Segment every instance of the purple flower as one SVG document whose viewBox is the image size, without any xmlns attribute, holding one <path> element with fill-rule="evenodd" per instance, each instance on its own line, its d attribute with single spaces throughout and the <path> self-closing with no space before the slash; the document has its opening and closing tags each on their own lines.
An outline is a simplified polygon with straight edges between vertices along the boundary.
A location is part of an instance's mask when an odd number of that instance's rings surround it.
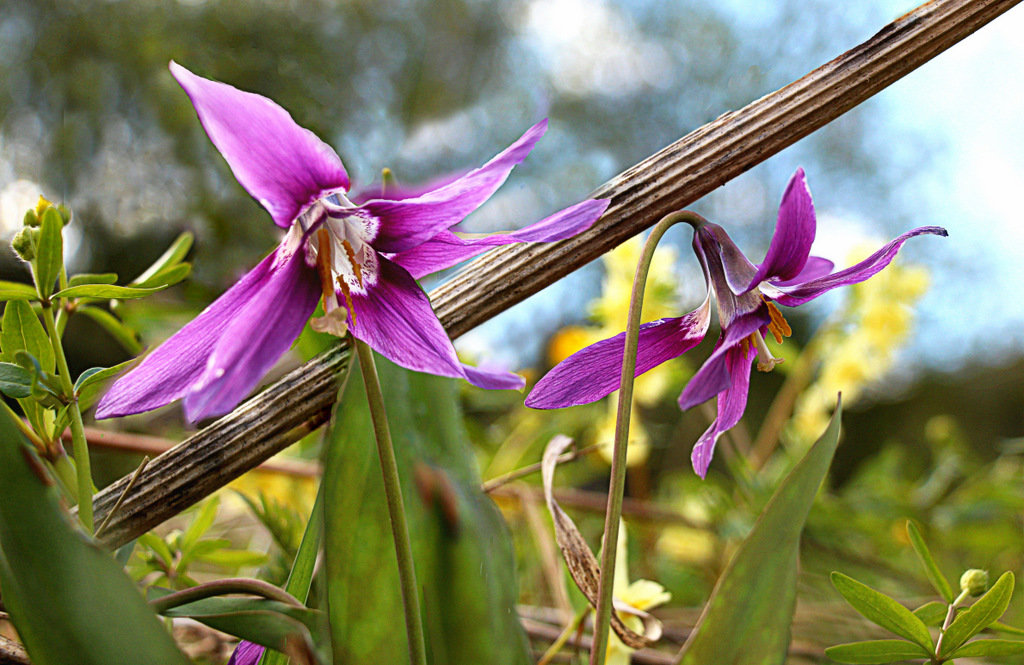
<svg viewBox="0 0 1024 665">
<path fill-rule="evenodd" d="M 512 145 L 479 168 L 407 198 L 374 198 L 355 205 L 345 194 L 350 185 L 346 169 L 331 147 L 293 121 L 289 113 L 268 98 L 200 77 L 172 61 L 169 69 L 191 99 L 202 125 L 240 183 L 287 232 L 281 244 L 239 282 L 113 385 L 98 405 L 96 418 L 121 416 L 153 409 L 182 398 L 189 421 L 226 413 L 245 397 L 300 333 L 322 297 L 326 315 L 313 321 L 314 328 L 341 335 L 346 329 L 393 362 L 410 369 L 467 380 L 483 388 L 523 388 L 524 379 L 512 373 L 479 369 L 462 364 L 416 279 L 505 243 L 558 241 L 588 228 L 607 208 L 607 200 L 586 200 L 519 231 L 466 240 L 448 230 L 489 199 L 546 130 L 546 120 L 537 123 Z"/>
<path fill-rule="evenodd" d="M 264 652 L 264 647 L 247 641 L 243 640 L 238 645 L 228 661 L 227 665 L 256 665 L 260 659 Z"/>
<path fill-rule="evenodd" d="M 906 240 L 920 234 L 948 235 L 945 229 L 936 226 L 920 227 L 898 236 L 862 262 L 835 273 L 831 261 L 809 255 L 816 231 L 816 219 L 811 195 L 801 168 L 791 178 L 781 201 L 776 228 L 764 261 L 758 266 L 749 261 L 720 226 L 708 222 L 695 227 L 693 245 L 709 288 L 705 301 L 695 310 L 680 318 L 666 318 L 640 326 L 636 376 L 697 346 L 703 339 L 710 325 L 710 298 L 714 292 L 722 332 L 713 351 L 679 396 L 679 404 L 683 411 L 717 396 L 717 418 L 695 444 L 692 454 L 693 467 L 702 478 L 706 474 L 717 439 L 739 421 L 746 407 L 751 363 L 756 356 L 759 370 L 770 371 L 778 362 L 766 345 L 764 335 L 769 331 L 779 343 L 792 332 L 775 303 L 790 307 L 806 303 L 834 288 L 864 281 L 888 266 Z M 625 332 L 586 348 L 564 360 L 539 381 L 525 402 L 530 407 L 542 409 L 559 408 L 592 402 L 619 388 L 625 338 Z"/>
</svg>

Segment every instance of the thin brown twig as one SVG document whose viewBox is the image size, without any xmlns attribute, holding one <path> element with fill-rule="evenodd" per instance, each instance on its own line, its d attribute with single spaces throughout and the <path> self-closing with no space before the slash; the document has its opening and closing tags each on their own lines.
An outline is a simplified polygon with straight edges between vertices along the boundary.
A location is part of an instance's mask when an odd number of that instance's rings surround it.
<svg viewBox="0 0 1024 665">
<path fill-rule="evenodd" d="M 682 208 L 835 119 L 914 70 L 1018 4 L 1021 0 L 931 0 L 887 25 L 872 37 L 794 82 L 735 111 L 728 112 L 620 174 L 592 194 L 612 201 L 604 216 L 588 230 L 571 239 L 542 245 L 521 245 L 498 248 L 473 261 L 456 276 L 430 294 L 434 308 L 447 332 L 456 338 L 650 227 L 666 214 Z M 215 423 L 153 461 L 108 528 L 104 542 L 116 548 L 196 502 L 303 436 L 295 428 L 308 432 L 327 421 L 336 395 L 336 374 L 348 365 L 347 349 L 337 348 L 307 363 Z M 97 494 L 94 504 L 98 517 L 107 514 L 128 481 L 124 478 Z"/>
<path fill-rule="evenodd" d="M 649 501 L 644 501 L 629 497 L 624 497 L 622 514 L 635 520 L 673 524 L 680 524 L 696 528 L 703 527 L 682 514 Z M 554 496 L 559 504 L 577 509 L 604 514 L 606 506 L 607 497 L 606 493 L 568 488 L 554 488 Z M 491 496 L 519 500 L 522 493 L 527 493 L 535 497 L 543 497 L 543 489 L 529 485 L 519 485 L 511 487 L 501 487 L 491 492 Z"/>
<path fill-rule="evenodd" d="M 100 536 L 123 502 L 126 495 L 135 485 L 139 476 L 150 462 L 151 458 L 147 455 L 142 460 L 136 470 L 132 475 L 124 490 L 118 500 L 107 514 L 95 532 L 96 537 Z"/>
<path fill-rule="evenodd" d="M 537 472 L 541 470 L 542 463 L 538 462 L 512 471 L 497 477 L 484 481 L 481 485 L 481 490 L 485 493 L 489 493 L 511 482 Z M 576 460 L 597 450 L 604 444 L 594 444 L 578 450 L 572 451 L 559 456 L 558 463 L 560 464 Z"/>
</svg>

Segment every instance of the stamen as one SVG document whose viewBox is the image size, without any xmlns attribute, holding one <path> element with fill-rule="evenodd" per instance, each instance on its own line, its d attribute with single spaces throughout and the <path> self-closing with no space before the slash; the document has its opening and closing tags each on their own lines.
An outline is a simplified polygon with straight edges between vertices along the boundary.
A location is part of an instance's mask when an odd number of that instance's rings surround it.
<svg viewBox="0 0 1024 665">
<path fill-rule="evenodd" d="M 329 311 L 328 304 L 328 296 L 334 296 L 335 292 L 333 285 L 331 263 L 331 245 L 329 232 L 323 226 L 317 231 L 317 247 L 316 266 L 318 275 L 320 279 L 323 299 L 323 307 L 325 312 Z"/>
<path fill-rule="evenodd" d="M 342 240 L 342 245 L 345 250 L 353 269 L 357 281 L 361 288 L 363 287 L 362 268 L 361 264 L 357 261 L 354 249 L 347 239 Z"/>
<path fill-rule="evenodd" d="M 345 281 L 340 275 L 336 281 L 344 296 L 347 309 L 351 316 L 353 325 L 356 325 L 356 313 L 348 284 Z"/>
<path fill-rule="evenodd" d="M 762 296 L 762 299 L 765 303 L 768 309 L 771 321 L 768 325 L 768 329 L 773 335 L 779 344 L 783 343 L 783 338 L 792 335 L 792 329 L 778 308 L 773 302 Z"/>
<path fill-rule="evenodd" d="M 764 372 L 769 372 L 778 364 L 782 363 L 783 359 L 774 357 L 768 347 L 760 331 L 756 331 L 749 336 L 758 353 L 757 358 L 758 361 L 757 366 L 758 370 Z"/>
</svg>

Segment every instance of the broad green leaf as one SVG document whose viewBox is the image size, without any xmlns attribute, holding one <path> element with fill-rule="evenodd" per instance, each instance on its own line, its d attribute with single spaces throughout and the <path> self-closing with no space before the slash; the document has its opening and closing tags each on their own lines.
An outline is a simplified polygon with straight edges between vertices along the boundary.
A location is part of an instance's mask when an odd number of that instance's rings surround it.
<svg viewBox="0 0 1024 665">
<path fill-rule="evenodd" d="M 284 590 L 294 597 L 308 604 L 308 600 L 315 564 L 320 548 L 320 544 L 323 528 L 323 485 L 321 484 L 302 539 L 296 555 Z M 279 651 L 267 649 L 261 656 L 258 665 L 287 665 L 289 659 Z"/>
<path fill-rule="evenodd" d="M 906 526 L 907 532 L 911 543 L 925 570 L 927 577 L 941 597 L 948 603 L 952 603 L 955 598 L 952 588 L 932 556 L 917 527 L 913 522 L 908 520 Z"/>
<path fill-rule="evenodd" d="M 166 251 L 145 271 L 131 282 L 131 286 L 140 286 L 148 282 L 159 273 L 165 271 L 181 263 L 191 247 L 195 236 L 187 231 L 180 234 Z"/>
<path fill-rule="evenodd" d="M 100 397 L 105 389 L 108 381 L 121 373 L 138 360 L 132 359 L 108 368 L 92 368 L 82 373 L 75 385 L 75 393 L 78 398 L 79 408 L 84 411 L 91 407 Z"/>
<path fill-rule="evenodd" d="M 191 264 L 185 263 L 179 263 L 166 268 L 154 274 L 145 280 L 137 283 L 133 283 L 129 286 L 146 288 L 157 287 L 165 288 L 173 285 L 185 279 L 191 272 Z"/>
<path fill-rule="evenodd" d="M 1024 636 L 1024 629 L 1019 628 L 1002 623 L 1003 622 L 996 621 L 989 625 L 988 629 L 1011 634 Z"/>
<path fill-rule="evenodd" d="M 378 357 L 377 361 L 398 461 L 422 601 L 428 663 L 486 663 L 490 665 L 526 665 L 533 662 L 515 611 L 517 594 L 510 536 L 507 527 L 491 501 L 480 490 L 474 458 L 463 426 L 455 380 L 404 370 Z M 324 477 L 325 562 L 334 662 L 358 665 L 409 662 L 394 547 L 361 373 L 354 368 L 326 444 Z M 414 482 L 414 474 L 420 475 L 420 486 Z"/>
<path fill-rule="evenodd" d="M 66 512 L 60 506 L 56 487 L 50 484 L 41 464 L 22 439 L 7 415 L 0 415 L 0 535 L 0 585 L 6 607 L 35 665 L 110 665 L 150 665 L 154 663 L 184 665 L 188 662 L 133 584 L 113 558 L 74 529 Z M 116 619 L 111 613 L 116 607 Z"/>
<path fill-rule="evenodd" d="M 42 217 L 36 255 L 33 263 L 35 267 L 35 275 L 40 293 L 46 298 L 51 294 L 56 280 L 63 266 L 63 244 L 62 237 L 63 221 L 58 211 L 53 208 L 49 208 L 44 213 Z"/>
<path fill-rule="evenodd" d="M 215 496 L 203 502 L 192 521 L 182 534 L 179 547 L 183 553 L 187 553 L 212 526 L 215 520 L 219 503 L 219 497 Z"/>
<path fill-rule="evenodd" d="M 245 550 L 227 549 L 220 549 L 213 551 L 200 554 L 196 558 L 205 562 L 213 564 L 234 570 L 243 567 L 261 565 L 267 561 L 267 555 L 264 553 Z"/>
<path fill-rule="evenodd" d="M 790 639 L 790 628 L 795 607 L 797 567 L 801 531 L 829 468 L 839 439 L 842 405 L 838 403 L 827 430 L 789 474 L 775 492 L 754 526 L 721 575 L 681 660 L 684 665 L 757 665 L 784 662 Z"/>
<path fill-rule="evenodd" d="M 134 331 L 129 328 L 112 314 L 101 308 L 85 305 L 77 308 L 76 312 L 86 315 L 98 324 L 119 342 L 126 351 L 133 355 L 137 355 L 142 351 L 142 347 Z"/>
<path fill-rule="evenodd" d="M 42 369 L 48 372 L 53 372 L 55 367 L 55 355 L 48 336 L 42 324 L 30 305 L 23 301 L 11 301 L 5 305 L 3 318 L 0 327 L 0 346 L 4 362 L 16 362 L 15 354 L 19 351 L 26 351 L 38 360 Z"/>
<path fill-rule="evenodd" d="M 312 653 L 311 633 L 318 629 L 318 612 L 304 607 L 297 607 L 268 599 L 219 596 L 202 599 L 166 610 L 162 614 L 169 617 L 189 617 L 216 629 L 264 646 L 281 650 L 289 638 L 299 638 L 306 646 L 308 653 Z"/>
<path fill-rule="evenodd" d="M 1014 584 L 1014 576 L 1012 572 L 1006 571 L 990 589 L 968 608 L 959 613 L 944 634 L 941 655 L 945 656 L 949 654 L 962 644 L 1000 618 L 1007 608 L 1012 595 Z"/>
<path fill-rule="evenodd" d="M 870 665 L 888 663 L 910 659 L 928 658 L 931 654 L 915 643 L 903 640 L 887 639 L 849 643 L 826 648 L 825 653 L 826 657 L 838 662 L 862 665 Z"/>
<path fill-rule="evenodd" d="M 122 286 L 105 284 L 84 284 L 76 286 L 71 286 L 55 293 L 53 297 L 72 298 L 117 299 L 132 299 L 145 297 L 163 289 L 164 287 L 147 288 Z"/>
<path fill-rule="evenodd" d="M 944 620 L 948 610 L 948 605 L 937 601 L 931 601 L 913 610 L 913 614 L 919 618 L 926 626 L 940 626 Z"/>
<path fill-rule="evenodd" d="M 35 288 L 31 285 L 18 282 L 13 282 L 0 280 L 0 301 L 29 300 L 34 300 L 38 299 L 38 294 Z"/>
<path fill-rule="evenodd" d="M 116 273 L 92 274 L 78 274 L 70 277 L 68 281 L 68 286 L 76 286 L 88 284 L 114 284 L 118 277 Z"/>
<path fill-rule="evenodd" d="M 32 373 L 19 365 L 12 363 L 0 362 L 0 390 L 3 394 L 13 398 L 24 398 L 32 394 L 33 378 Z"/>
<path fill-rule="evenodd" d="M 951 654 L 949 658 L 967 658 L 994 657 L 1024 655 L 1024 641 L 999 639 L 981 639 L 963 645 Z"/>
<path fill-rule="evenodd" d="M 930 652 L 934 647 L 928 628 L 921 619 L 895 600 L 841 573 L 833 572 L 830 581 L 851 606 L 872 622 L 895 634 L 915 642 Z"/>
</svg>

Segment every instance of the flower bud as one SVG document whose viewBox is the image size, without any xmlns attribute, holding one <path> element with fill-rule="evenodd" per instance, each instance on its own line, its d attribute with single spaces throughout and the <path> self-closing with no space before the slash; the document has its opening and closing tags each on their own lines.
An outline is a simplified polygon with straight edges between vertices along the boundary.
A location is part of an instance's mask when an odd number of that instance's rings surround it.
<svg viewBox="0 0 1024 665">
<path fill-rule="evenodd" d="M 33 209 L 27 210 L 23 219 L 23 225 L 26 227 L 36 227 L 40 226 L 40 219 L 35 210 Z"/>
<path fill-rule="evenodd" d="M 72 218 L 72 214 L 70 210 L 63 204 L 58 204 L 55 208 L 60 215 L 64 226 L 66 226 L 70 223 Z"/>
<path fill-rule="evenodd" d="M 978 569 L 969 569 L 963 573 L 960 579 L 960 587 L 962 591 L 968 592 L 971 596 L 976 597 L 981 596 L 987 590 L 989 581 L 987 571 Z"/>
<path fill-rule="evenodd" d="M 38 234 L 38 230 L 30 227 L 23 227 L 14 237 L 11 243 L 11 247 L 20 258 L 30 263 L 35 258 L 36 250 L 36 245 Z"/>
</svg>

